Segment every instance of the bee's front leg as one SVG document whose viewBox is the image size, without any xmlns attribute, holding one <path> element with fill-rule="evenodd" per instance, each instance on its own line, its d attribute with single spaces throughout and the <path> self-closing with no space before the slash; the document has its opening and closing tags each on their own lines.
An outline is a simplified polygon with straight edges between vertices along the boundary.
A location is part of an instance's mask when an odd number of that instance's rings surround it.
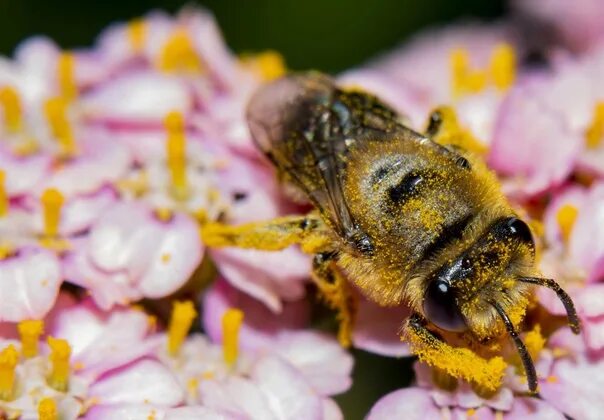
<svg viewBox="0 0 604 420">
<path fill-rule="evenodd" d="M 229 246 L 252 249 L 274 251 L 280 250 L 295 244 L 300 244 L 305 252 L 313 253 L 325 246 L 328 240 L 322 229 L 322 221 L 318 216 L 311 214 L 306 216 L 298 215 L 281 217 L 268 221 L 248 223 L 234 226 L 216 222 L 210 222 L 202 225 L 201 231 L 202 242 L 209 247 L 225 247 Z"/>
<path fill-rule="evenodd" d="M 321 295 L 328 305 L 337 312 L 337 318 L 339 322 L 338 339 L 340 343 L 343 347 L 350 347 L 352 343 L 352 332 L 357 310 L 357 302 L 356 298 L 353 294 L 350 286 L 346 279 L 338 269 L 334 260 L 335 252 L 323 252 L 316 255 L 313 261 L 313 265 L 312 278 L 318 288 Z"/>
<path fill-rule="evenodd" d="M 403 329 L 404 338 L 408 340 L 412 351 L 422 361 L 433 367 L 443 371 L 456 378 L 461 378 L 481 388 L 491 391 L 496 391 L 500 386 L 507 365 L 501 357 L 494 357 L 488 360 L 481 357 L 469 349 L 453 347 L 445 342 L 426 327 L 426 322 L 420 314 L 413 314 L 408 320 Z"/>
</svg>

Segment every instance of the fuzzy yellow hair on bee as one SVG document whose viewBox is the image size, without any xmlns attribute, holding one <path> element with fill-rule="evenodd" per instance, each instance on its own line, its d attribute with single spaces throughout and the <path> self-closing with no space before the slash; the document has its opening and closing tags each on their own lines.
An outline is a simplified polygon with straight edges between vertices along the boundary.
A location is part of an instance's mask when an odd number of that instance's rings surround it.
<svg viewBox="0 0 604 420">
<path fill-rule="evenodd" d="M 402 124 L 403 119 L 387 105 L 367 92 L 341 90 L 331 78 L 316 72 L 287 76 L 263 87 L 250 101 L 247 117 L 252 135 L 258 146 L 275 166 L 280 176 L 313 204 L 316 210 L 307 215 L 283 217 L 269 222 L 234 226 L 211 223 L 202 227 L 202 237 L 208 246 L 234 246 L 270 250 L 281 249 L 296 243 L 314 256 L 312 277 L 325 301 L 337 311 L 340 322 L 339 338 L 343 345 L 349 345 L 356 307 L 351 287 L 356 287 L 369 299 L 382 306 L 409 305 L 413 315 L 402 321 L 401 335 L 421 359 L 447 374 L 465 379 L 493 392 L 499 386 L 506 366 L 502 358 L 492 354 L 493 343 L 507 333 L 516 345 L 525 369 L 530 391 L 537 392 L 537 378 L 530 354 L 517 333 L 530 300 L 528 296 L 533 285 L 549 287 L 556 292 L 566 307 L 571 327 L 578 334 L 579 322 L 572 301 L 553 280 L 541 278 L 535 264 L 535 247 L 530 227 L 517 216 L 501 191 L 495 176 L 478 156 L 481 150 L 476 140 L 460 128 L 451 108 L 439 108 L 432 114 L 425 134 L 417 133 Z"/>
</svg>

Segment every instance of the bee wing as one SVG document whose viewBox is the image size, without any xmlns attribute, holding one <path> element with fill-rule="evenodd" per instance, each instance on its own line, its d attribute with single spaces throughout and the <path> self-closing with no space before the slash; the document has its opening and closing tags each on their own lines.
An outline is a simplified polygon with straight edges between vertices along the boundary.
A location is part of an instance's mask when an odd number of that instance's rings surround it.
<svg viewBox="0 0 604 420">
<path fill-rule="evenodd" d="M 259 147 L 285 176 L 301 189 L 344 238 L 354 239 L 359 231 L 350 214 L 342 189 L 342 175 L 345 169 L 348 151 L 356 142 L 375 141 L 403 133 L 406 138 L 416 138 L 422 141 L 427 139 L 401 125 L 397 113 L 374 97 L 363 92 L 348 92 L 338 89 L 333 80 L 325 75 L 311 72 L 285 77 L 265 86 L 255 94 L 248 105 L 247 118 L 253 139 Z"/>
</svg>

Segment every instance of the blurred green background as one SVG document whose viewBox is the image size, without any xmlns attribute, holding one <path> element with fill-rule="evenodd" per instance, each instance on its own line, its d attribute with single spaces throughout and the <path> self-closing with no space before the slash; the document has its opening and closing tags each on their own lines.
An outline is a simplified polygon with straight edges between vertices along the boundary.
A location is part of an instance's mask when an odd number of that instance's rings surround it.
<svg viewBox="0 0 604 420">
<path fill-rule="evenodd" d="M 504 8 L 504 0 L 346 0 L 244 0 L 240 1 L 218 0 L 205 0 L 202 4 L 214 12 L 231 47 L 237 51 L 255 51 L 270 48 L 278 50 L 284 54 L 290 67 L 295 69 L 314 68 L 333 72 L 355 65 L 383 50 L 393 46 L 419 29 L 427 26 L 449 22 L 456 18 L 473 16 L 491 18 L 500 15 Z M 10 54 L 21 39 L 34 34 L 45 34 L 50 36 L 65 48 L 89 45 L 101 29 L 112 21 L 130 19 L 154 8 L 160 8 L 173 12 L 186 5 L 201 3 L 180 0 L 147 1 L 143 0 L 116 0 L 94 1 L 68 0 L 0 0 L 0 53 Z"/>
<path fill-rule="evenodd" d="M 396 45 L 420 29 L 469 17 L 492 19 L 504 13 L 504 0 L 467 0 L 463 1 L 443 0 L 304 0 L 251 0 L 243 1 L 207 0 L 201 4 L 214 12 L 229 44 L 237 53 L 273 49 L 280 51 L 285 57 L 290 68 L 298 69 L 313 68 L 333 72 L 357 65 L 378 53 Z M 0 0 L 0 53 L 9 55 L 21 40 L 33 34 L 46 34 L 66 48 L 90 45 L 102 28 L 112 21 L 130 19 L 157 7 L 174 13 L 184 5 L 197 4 L 180 0 L 149 1 L 139 0 L 109 0 L 101 1 L 61 0 Z M 337 398 L 344 410 L 347 419 L 361 419 L 376 400 L 388 392 L 408 384 L 411 379 L 411 361 L 383 358 L 363 352 L 355 351 L 356 363 L 353 389 Z"/>
</svg>

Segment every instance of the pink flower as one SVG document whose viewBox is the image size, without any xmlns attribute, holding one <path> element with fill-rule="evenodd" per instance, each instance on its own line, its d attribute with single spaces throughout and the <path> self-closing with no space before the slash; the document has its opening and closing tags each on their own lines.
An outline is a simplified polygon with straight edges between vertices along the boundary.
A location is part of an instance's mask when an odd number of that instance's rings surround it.
<svg viewBox="0 0 604 420">
<path fill-rule="evenodd" d="M 108 211 L 93 225 L 89 234 L 66 259 L 66 276 L 72 282 L 88 289 L 97 303 L 106 310 L 116 304 L 138 300 L 144 297 L 157 298 L 169 295 L 185 284 L 201 260 L 203 251 L 196 224 L 190 217 L 182 213 L 172 212 L 162 215 L 139 203 L 122 203 L 114 206 Z"/>
</svg>

